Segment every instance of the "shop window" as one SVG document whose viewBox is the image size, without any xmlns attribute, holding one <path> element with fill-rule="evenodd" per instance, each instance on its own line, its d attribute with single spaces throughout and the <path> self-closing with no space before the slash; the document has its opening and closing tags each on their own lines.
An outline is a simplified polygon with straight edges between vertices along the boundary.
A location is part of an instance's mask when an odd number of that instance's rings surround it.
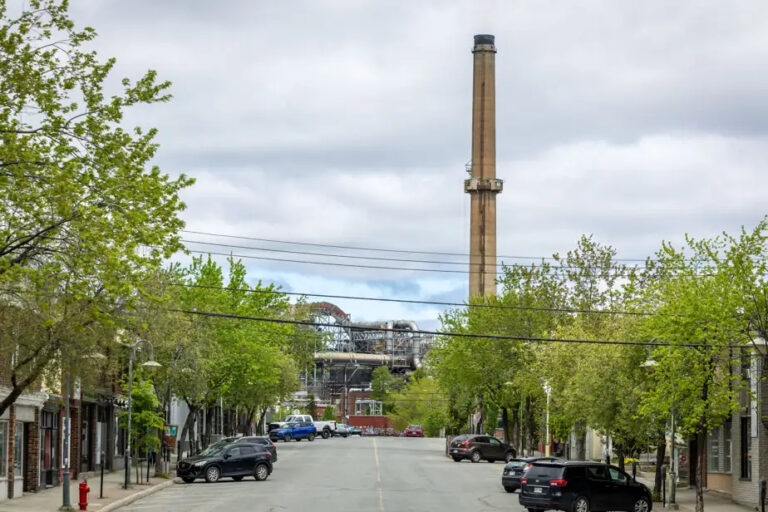
<svg viewBox="0 0 768 512">
<path fill-rule="evenodd" d="M 22 422 L 17 422 L 14 435 L 14 475 L 17 477 L 23 477 L 23 469 L 22 465 L 23 459 L 23 434 L 24 426 Z"/>
<path fill-rule="evenodd" d="M 708 438 L 707 449 L 707 467 L 708 471 L 719 472 L 720 460 L 720 438 L 721 430 L 720 427 L 713 429 Z"/>
<path fill-rule="evenodd" d="M 8 423 L 5 421 L 0 421 L 0 479 L 4 479 L 7 474 L 7 467 L 8 451 L 7 453 L 8 445 Z"/>
</svg>

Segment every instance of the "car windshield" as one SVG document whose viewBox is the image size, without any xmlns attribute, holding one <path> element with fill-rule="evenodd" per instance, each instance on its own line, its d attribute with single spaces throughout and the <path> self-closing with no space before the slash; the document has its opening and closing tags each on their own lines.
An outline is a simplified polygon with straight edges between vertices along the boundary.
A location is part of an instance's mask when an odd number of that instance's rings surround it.
<svg viewBox="0 0 768 512">
<path fill-rule="evenodd" d="M 536 478 L 543 478 L 558 479 L 561 477 L 563 470 L 563 466 L 557 466 L 545 464 L 540 464 L 536 463 L 529 469 L 528 473 L 531 477 Z"/>
<path fill-rule="evenodd" d="M 527 462 L 518 460 L 513 460 L 515 461 L 511 461 L 506 464 L 506 469 L 520 468 L 525 466 Z"/>
</svg>

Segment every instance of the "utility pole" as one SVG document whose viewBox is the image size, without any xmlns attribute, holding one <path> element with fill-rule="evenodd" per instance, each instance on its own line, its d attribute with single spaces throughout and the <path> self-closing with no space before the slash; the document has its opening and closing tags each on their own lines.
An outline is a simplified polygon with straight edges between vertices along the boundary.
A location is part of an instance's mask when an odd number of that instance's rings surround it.
<svg viewBox="0 0 768 512">
<path fill-rule="evenodd" d="M 70 498 L 70 435 L 71 430 L 70 425 L 71 421 L 70 408 L 70 384 L 71 376 L 67 372 L 65 388 L 65 411 L 64 434 L 64 469 L 62 479 L 62 510 L 72 510 Z"/>
</svg>

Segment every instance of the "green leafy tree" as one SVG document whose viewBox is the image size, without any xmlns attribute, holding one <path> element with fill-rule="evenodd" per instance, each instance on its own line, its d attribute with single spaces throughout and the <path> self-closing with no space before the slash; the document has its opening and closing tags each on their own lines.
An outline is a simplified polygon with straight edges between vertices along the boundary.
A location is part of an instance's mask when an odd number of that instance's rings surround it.
<svg viewBox="0 0 768 512">
<path fill-rule="evenodd" d="M 154 129 L 124 128 L 123 117 L 129 107 L 167 101 L 169 82 L 158 81 L 153 70 L 137 80 L 123 79 L 118 91 L 108 92 L 106 85 L 116 61 L 99 59 L 97 53 L 88 49 L 97 34 L 90 28 L 78 29 L 69 16 L 67 1 L 34 0 L 16 17 L 4 0 L 0 0 L 0 291 L 0 302 L 25 305 L 34 320 L 47 336 L 22 335 L 15 348 L 19 356 L 10 369 L 12 390 L 0 403 L 1 415 L 30 384 L 57 362 L 66 365 L 65 371 L 77 372 L 77 355 L 92 352 L 98 345 L 98 337 L 80 336 L 79 332 L 114 324 L 117 313 L 129 311 L 148 272 L 158 269 L 162 260 L 181 248 L 177 234 L 184 224 L 177 214 L 184 208 L 178 193 L 193 182 L 185 176 L 173 179 L 149 163 L 157 150 Z M 9 353 L 3 345 L 0 352 Z"/>
<path fill-rule="evenodd" d="M 316 419 L 317 413 L 317 403 L 314 394 L 310 393 L 308 397 L 308 402 L 305 409 L 305 413 L 309 415 L 314 419 Z"/>
<path fill-rule="evenodd" d="M 752 367 L 751 350 L 753 320 L 759 313 L 754 309 L 761 304 L 754 300 L 756 291 L 765 288 L 767 224 L 764 218 L 753 231 L 742 230 L 737 236 L 725 234 L 715 238 L 698 240 L 687 236 L 684 249 L 678 249 L 667 243 L 656 253 L 656 260 L 647 264 L 656 276 L 647 288 L 646 304 L 655 306 L 655 315 L 647 318 L 645 326 L 646 336 L 665 341 L 670 345 L 654 349 L 654 385 L 647 390 L 641 406 L 646 413 L 668 416 L 674 411 L 681 435 L 698 437 L 699 456 L 696 469 L 696 511 L 703 511 L 702 467 L 707 433 L 722 423 L 741 407 L 739 396 L 749 385 L 742 368 Z M 745 353 L 732 347 L 745 346 Z"/>
<path fill-rule="evenodd" d="M 393 411 L 388 414 L 391 423 L 396 430 L 402 430 L 411 424 L 421 424 L 426 436 L 434 437 L 439 435 L 441 429 L 447 426 L 448 418 L 446 405 L 447 401 L 445 396 L 441 393 L 438 382 L 434 378 L 426 377 L 419 379 L 411 380 L 402 392 L 394 393 L 391 397 Z"/>
<path fill-rule="evenodd" d="M 131 396 L 131 445 L 133 457 L 145 457 L 150 450 L 159 448 L 160 444 L 157 433 L 157 429 L 163 429 L 164 421 L 158 398 L 151 380 L 145 377 L 144 372 L 139 370 L 134 373 L 134 379 Z M 126 428 L 128 420 L 128 411 L 119 414 L 120 427 Z M 128 382 L 122 382 L 122 389 L 127 395 L 128 391 Z"/>
<path fill-rule="evenodd" d="M 337 419 L 336 418 L 334 408 L 331 404 L 325 407 L 321 420 L 325 421 L 329 421 Z"/>
</svg>

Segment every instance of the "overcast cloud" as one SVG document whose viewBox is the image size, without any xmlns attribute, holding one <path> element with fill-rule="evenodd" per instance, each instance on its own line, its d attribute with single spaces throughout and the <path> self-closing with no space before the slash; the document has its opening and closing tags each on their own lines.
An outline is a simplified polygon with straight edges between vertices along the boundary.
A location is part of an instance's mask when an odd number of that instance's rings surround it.
<svg viewBox="0 0 768 512">
<path fill-rule="evenodd" d="M 464 165 L 470 154 L 472 35 L 479 32 L 497 35 L 497 170 L 506 187 L 498 199 L 499 254 L 542 256 L 569 250 L 583 232 L 617 248 L 621 257 L 646 257 L 659 247 L 661 239 L 680 241 L 685 232 L 701 237 L 756 224 L 766 213 L 764 180 L 768 138 L 768 2 L 610 2 L 282 1 L 222 1 L 76 0 L 72 8 L 76 22 L 94 26 L 100 35 L 95 44 L 102 56 L 117 56 L 116 77 L 138 75 L 149 67 L 174 83 L 172 103 L 135 110 L 128 121 L 160 129 L 158 164 L 168 173 L 184 172 L 197 178 L 197 184 L 185 193 L 187 229 L 267 238 L 377 247 L 466 252 L 468 245 L 468 197 L 463 193 Z M 467 275 L 331 267 L 248 260 L 253 280 L 274 281 L 293 291 L 462 300 L 467 294 Z M 438 308 L 337 300 L 356 320 L 410 317 L 433 328 Z M 228 243 L 286 249 L 270 243 L 224 240 Z M 259 253 L 267 257 L 305 259 L 309 256 Z M 402 266 L 406 264 L 366 261 L 369 265 Z"/>
</svg>

